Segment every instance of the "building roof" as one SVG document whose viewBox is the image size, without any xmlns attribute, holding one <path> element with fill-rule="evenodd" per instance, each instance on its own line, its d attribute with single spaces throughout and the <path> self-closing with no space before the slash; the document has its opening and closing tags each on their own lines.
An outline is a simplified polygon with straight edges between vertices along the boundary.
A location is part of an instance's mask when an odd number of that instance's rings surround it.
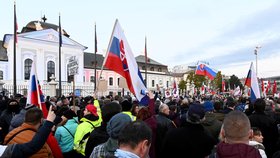
<svg viewBox="0 0 280 158">
<path fill-rule="evenodd" d="M 150 58 L 148 58 L 148 60 L 147 64 L 157 65 L 162 66 L 166 66 L 168 65 L 164 65 Z M 137 63 L 145 63 L 145 56 L 144 55 L 140 55 L 135 58 Z"/>
<path fill-rule="evenodd" d="M 84 68 L 94 69 L 95 54 L 94 53 L 84 52 Z M 97 64 L 97 69 L 101 69 L 104 59 L 103 55 L 101 54 L 96 54 Z M 104 68 L 105 70 L 105 67 Z"/>
<path fill-rule="evenodd" d="M 59 27 L 58 25 L 48 23 L 40 21 L 33 21 L 29 22 L 24 28 L 23 26 L 21 33 L 24 33 L 34 31 L 49 29 L 52 29 L 58 31 Z M 62 30 L 62 34 L 67 37 L 71 37 L 70 36 L 63 28 Z"/>
<path fill-rule="evenodd" d="M 3 47 L 3 41 L 0 40 L 0 61 L 8 61 L 7 50 L 7 49 Z"/>
</svg>

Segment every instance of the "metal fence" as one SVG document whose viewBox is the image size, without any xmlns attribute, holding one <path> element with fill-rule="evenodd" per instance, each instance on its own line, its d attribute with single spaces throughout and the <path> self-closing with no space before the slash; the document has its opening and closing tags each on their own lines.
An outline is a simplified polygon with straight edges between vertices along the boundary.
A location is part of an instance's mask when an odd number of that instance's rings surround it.
<svg viewBox="0 0 280 158">
<path fill-rule="evenodd" d="M 92 95 L 94 91 L 94 86 L 92 85 L 86 84 L 88 85 L 79 85 L 75 86 L 75 94 L 81 96 L 85 96 Z M 4 92 L 6 96 L 10 96 L 14 94 L 14 85 L 12 84 L 7 84 L 7 83 L 3 85 L 3 92 Z M 64 95 L 66 96 L 73 92 L 73 85 L 67 83 L 62 85 L 62 95 Z M 27 95 L 28 91 L 29 85 L 25 84 L 19 84 L 21 85 L 17 85 L 17 93 L 24 95 Z M 41 85 L 41 89 L 44 95 L 46 96 L 50 95 L 50 86 L 47 82 L 46 84 L 39 84 Z M 59 91 L 59 87 L 57 84 L 56 86 L 56 93 L 57 95 Z"/>
</svg>

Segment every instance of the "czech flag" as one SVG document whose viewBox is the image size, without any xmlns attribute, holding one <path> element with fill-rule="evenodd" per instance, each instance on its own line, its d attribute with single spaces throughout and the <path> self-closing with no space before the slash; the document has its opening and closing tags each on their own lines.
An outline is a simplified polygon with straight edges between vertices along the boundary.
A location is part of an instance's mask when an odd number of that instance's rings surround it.
<svg viewBox="0 0 280 158">
<path fill-rule="evenodd" d="M 32 65 L 32 66 L 30 74 L 29 86 L 27 100 L 27 104 L 34 105 L 41 109 L 43 112 L 44 118 L 46 118 L 48 113 L 48 111 L 47 111 L 44 99 L 44 96 L 42 92 L 41 87 L 37 78 L 36 71 L 35 63 L 33 60 Z"/>
<path fill-rule="evenodd" d="M 137 64 L 134 56 L 122 29 L 118 21 L 119 20 L 116 20 L 112 35 L 104 61 L 103 66 L 104 66 L 109 69 L 114 71 L 122 76 L 126 79 L 126 82 L 131 93 L 133 93 L 141 105 L 148 105 L 148 100 L 149 100 L 148 96 L 144 93 L 142 93 L 147 91 L 147 89 L 145 85 L 141 74 Z"/>
<path fill-rule="evenodd" d="M 199 64 L 196 69 L 195 74 L 198 75 L 206 76 L 211 80 L 212 80 L 216 77 L 217 73 L 217 71 L 209 67 L 208 65 L 204 64 Z"/>
<path fill-rule="evenodd" d="M 249 87 L 250 89 L 250 97 L 251 101 L 255 101 L 258 97 L 259 99 L 261 95 L 260 92 L 260 90 L 257 77 L 253 66 L 253 64 L 252 62 L 247 76 L 247 77 L 245 81 L 245 85 Z"/>
</svg>

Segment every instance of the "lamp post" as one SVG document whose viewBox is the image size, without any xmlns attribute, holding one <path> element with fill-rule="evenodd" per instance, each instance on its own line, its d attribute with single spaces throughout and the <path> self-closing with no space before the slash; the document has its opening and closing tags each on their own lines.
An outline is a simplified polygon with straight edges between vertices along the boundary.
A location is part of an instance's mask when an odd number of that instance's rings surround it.
<svg viewBox="0 0 280 158">
<path fill-rule="evenodd" d="M 258 57 L 257 59 L 258 52 L 261 47 L 262 46 L 256 46 L 254 52 L 254 53 L 256 56 L 256 76 L 258 76 L 258 65 L 257 61 Z"/>
</svg>

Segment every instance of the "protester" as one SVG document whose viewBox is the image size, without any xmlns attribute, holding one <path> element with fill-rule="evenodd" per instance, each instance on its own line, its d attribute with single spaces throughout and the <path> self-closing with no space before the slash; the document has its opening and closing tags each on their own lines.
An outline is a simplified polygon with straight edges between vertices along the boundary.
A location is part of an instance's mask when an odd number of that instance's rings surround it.
<svg viewBox="0 0 280 158">
<path fill-rule="evenodd" d="M 137 120 L 138 121 L 132 122 L 124 127 L 121 131 L 118 139 L 119 145 L 119 149 L 117 149 L 114 155 L 118 158 L 146 158 L 148 157 L 149 149 L 151 145 L 152 137 L 152 133 L 151 129 L 147 126 L 145 122 Z"/>
<path fill-rule="evenodd" d="M 107 157 L 113 156 L 115 151 L 119 148 L 118 141 L 119 134 L 122 128 L 123 128 L 128 124 L 131 122 L 132 122 L 131 117 L 129 117 L 129 115 L 122 113 L 118 113 L 111 118 L 107 125 L 107 132 L 109 136 L 109 138 L 106 142 L 95 147 L 90 156 L 90 158 L 94 158 Z"/>
<path fill-rule="evenodd" d="M 41 149 L 45 143 L 47 139 L 52 127 L 53 127 L 56 116 L 53 111 L 49 110 L 48 115 L 42 127 L 40 127 L 38 131 L 32 139 L 32 140 L 26 143 L 20 144 L 10 144 L 6 146 L 2 145 L 0 145 L 0 156 L 4 158 L 20 158 L 27 157 L 32 155 Z"/>
<path fill-rule="evenodd" d="M 0 117 L 0 126 L 2 130 L 1 131 L 0 141 L 2 142 L 9 131 L 9 127 L 11 123 L 12 118 L 17 114 L 19 113 L 21 109 L 18 101 L 14 99 L 12 99 L 8 102 L 7 107 L 2 113 Z"/>
<path fill-rule="evenodd" d="M 262 158 L 267 158 L 266 154 L 264 150 L 265 150 L 265 148 L 262 143 L 263 141 L 263 137 L 261 132 L 259 128 L 255 127 L 252 127 L 253 133 L 253 135 L 250 141 L 249 140 L 249 145 L 253 146 L 254 147 L 259 150 L 260 154 Z"/>
<path fill-rule="evenodd" d="M 172 129 L 175 128 L 176 128 L 176 126 L 174 122 L 168 118 L 169 114 L 169 110 L 170 112 L 168 105 L 164 104 L 161 104 L 159 107 L 159 112 L 156 116 L 156 120 L 157 124 L 156 133 L 157 136 L 156 139 L 155 147 L 156 151 L 156 155 L 159 157 L 163 157 L 161 156 L 162 152 L 162 149 L 163 141 L 167 132 Z"/>
<path fill-rule="evenodd" d="M 38 129 L 42 123 L 43 119 L 43 111 L 37 108 L 32 108 L 28 110 L 27 111 L 25 115 L 24 123 L 20 126 L 14 129 L 10 132 L 9 132 L 5 138 L 4 143 L 5 144 L 16 144 L 14 143 L 21 144 L 26 143 L 29 141 L 31 141 L 34 136 L 38 130 Z M 41 149 L 38 152 L 31 156 L 32 157 L 43 157 L 47 158 L 49 157 L 53 157 L 52 151 L 51 150 L 47 143 L 45 143 Z"/>
<path fill-rule="evenodd" d="M 56 129 L 55 136 L 58 142 L 64 157 L 64 158 L 68 158 L 75 157 L 75 151 L 73 150 L 74 136 L 75 135 L 78 124 L 76 118 L 77 120 L 77 116 L 75 112 L 71 110 L 68 110 L 63 112 L 62 117 L 63 120 L 66 120 L 66 124 L 61 126 Z"/>
<path fill-rule="evenodd" d="M 85 155 L 85 149 L 87 141 L 91 132 L 97 127 L 101 125 L 101 124 L 99 121 L 99 117 L 97 112 L 97 108 L 92 104 L 88 104 L 85 109 L 84 112 L 84 117 L 79 121 L 83 122 L 79 124 L 76 131 L 74 138 L 74 150 L 78 153 L 79 153 L 81 157 L 84 157 Z"/>
<path fill-rule="evenodd" d="M 267 157 L 272 157 L 273 153 L 277 151 L 279 148 L 277 144 L 279 135 L 277 126 L 276 121 L 274 118 L 269 116 L 264 113 L 265 109 L 266 103 L 264 99 L 257 99 L 254 103 L 254 111 L 249 117 L 250 122 L 252 127 L 258 127 L 261 131 L 262 134 L 264 138 L 263 140 L 263 144 L 265 148 L 265 152 L 267 155 Z"/>
<path fill-rule="evenodd" d="M 89 138 L 87 142 L 85 151 L 86 157 L 89 157 L 91 154 L 94 148 L 95 147 L 100 144 L 104 143 L 108 140 L 109 136 L 106 130 L 107 125 L 111 118 L 116 114 L 121 112 L 121 106 L 119 103 L 115 102 L 111 102 L 101 107 L 102 118 L 102 122 L 100 127 L 95 128 L 91 133 Z"/>
<path fill-rule="evenodd" d="M 216 143 L 215 139 L 207 132 L 201 124 L 201 123 L 204 119 L 205 114 L 204 109 L 204 107 L 200 104 L 195 103 L 197 104 L 191 104 L 187 113 L 187 119 L 186 123 L 181 126 L 181 127 L 168 131 L 165 138 L 164 139 L 163 146 L 162 151 L 161 149 L 162 154 L 160 158 L 181 157 L 182 155 L 186 155 L 187 157 L 204 158 L 211 154 L 211 152 L 213 148 Z"/>
<path fill-rule="evenodd" d="M 224 120 L 223 125 L 221 129 L 221 137 L 222 141 L 217 145 L 217 157 L 220 158 L 261 158 L 259 151 L 255 148 L 249 145 L 249 139 L 252 135 L 251 127 L 250 122 L 248 118 L 243 112 L 237 110 L 231 112 L 227 114 Z"/>
</svg>

